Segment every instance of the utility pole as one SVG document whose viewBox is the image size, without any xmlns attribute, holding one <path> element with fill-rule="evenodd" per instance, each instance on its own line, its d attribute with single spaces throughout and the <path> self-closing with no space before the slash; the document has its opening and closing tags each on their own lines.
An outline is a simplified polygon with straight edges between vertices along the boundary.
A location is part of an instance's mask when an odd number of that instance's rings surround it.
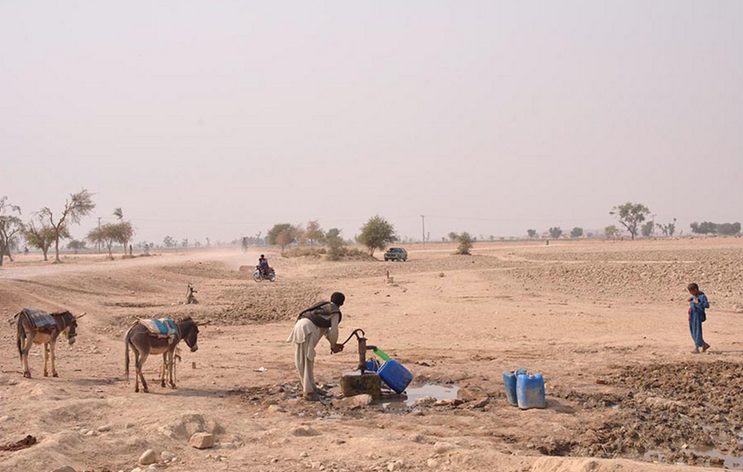
<svg viewBox="0 0 743 472">
<path fill-rule="evenodd" d="M 420 215 L 422 220 L 422 241 L 425 245 L 426 238 L 425 225 L 425 215 Z"/>
</svg>

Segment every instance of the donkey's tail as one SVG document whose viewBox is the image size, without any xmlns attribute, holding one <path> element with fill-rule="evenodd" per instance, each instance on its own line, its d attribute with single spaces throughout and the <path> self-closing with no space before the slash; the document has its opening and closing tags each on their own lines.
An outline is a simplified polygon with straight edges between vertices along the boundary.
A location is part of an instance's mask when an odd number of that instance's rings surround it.
<svg viewBox="0 0 743 472">
<path fill-rule="evenodd" d="M 127 332 L 124 338 L 125 348 L 125 375 L 127 380 L 129 380 L 130 362 L 130 348 L 129 344 L 130 344 L 129 340 L 130 342 L 131 327 Z"/>
<path fill-rule="evenodd" d="M 22 344 L 24 344 L 26 335 L 20 317 L 18 317 L 16 322 L 17 326 L 17 332 L 16 334 L 17 348 L 22 361 L 22 354 L 23 356 L 22 348 Z"/>
</svg>

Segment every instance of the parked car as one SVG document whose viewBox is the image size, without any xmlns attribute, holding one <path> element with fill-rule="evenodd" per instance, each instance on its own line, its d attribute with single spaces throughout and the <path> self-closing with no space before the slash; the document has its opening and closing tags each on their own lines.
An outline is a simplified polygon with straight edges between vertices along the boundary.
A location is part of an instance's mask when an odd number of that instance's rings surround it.
<svg viewBox="0 0 743 472">
<path fill-rule="evenodd" d="M 384 261 L 406 261 L 408 257 L 407 251 L 402 248 L 390 248 L 384 255 Z"/>
</svg>

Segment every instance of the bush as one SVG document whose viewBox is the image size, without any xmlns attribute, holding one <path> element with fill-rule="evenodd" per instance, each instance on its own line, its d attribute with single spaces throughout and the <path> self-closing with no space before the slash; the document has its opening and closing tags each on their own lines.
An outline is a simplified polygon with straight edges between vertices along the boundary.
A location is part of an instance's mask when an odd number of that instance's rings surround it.
<svg viewBox="0 0 743 472">
<path fill-rule="evenodd" d="M 467 232 L 463 232 L 458 236 L 458 240 L 459 244 L 457 248 L 456 254 L 461 255 L 471 255 L 470 251 L 473 246 L 474 239 Z"/>
</svg>

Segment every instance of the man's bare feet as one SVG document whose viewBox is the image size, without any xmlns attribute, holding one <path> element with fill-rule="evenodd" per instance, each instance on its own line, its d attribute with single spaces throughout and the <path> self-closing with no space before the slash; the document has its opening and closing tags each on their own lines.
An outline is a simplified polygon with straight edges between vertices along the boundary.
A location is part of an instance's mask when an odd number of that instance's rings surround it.
<svg viewBox="0 0 743 472">
<path fill-rule="evenodd" d="M 313 393 L 311 394 L 305 394 L 303 395 L 303 399 L 306 401 L 312 402 L 316 402 L 320 400 L 320 397 L 316 394 L 318 393 Z"/>
<path fill-rule="evenodd" d="M 705 342 L 701 350 L 702 352 L 706 352 L 710 347 L 710 345 Z"/>
<path fill-rule="evenodd" d="M 696 348 L 690 352 L 693 354 L 698 354 L 700 353 L 699 348 Z"/>
</svg>

